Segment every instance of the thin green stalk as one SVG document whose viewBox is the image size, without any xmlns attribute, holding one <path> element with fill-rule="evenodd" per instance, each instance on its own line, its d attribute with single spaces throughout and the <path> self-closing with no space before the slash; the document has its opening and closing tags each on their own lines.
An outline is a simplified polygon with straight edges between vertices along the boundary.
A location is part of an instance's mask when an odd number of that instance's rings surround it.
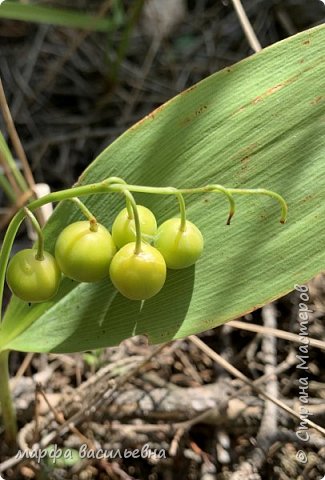
<svg viewBox="0 0 325 480">
<path fill-rule="evenodd" d="M 27 191 L 29 188 L 26 182 L 24 177 L 21 173 L 13 157 L 4 137 L 0 131 L 0 149 L 2 153 L 2 157 L 7 166 L 15 180 L 19 189 L 23 192 Z"/>
<path fill-rule="evenodd" d="M 123 32 L 120 40 L 119 45 L 117 52 L 117 57 L 113 65 L 112 65 L 109 77 L 112 84 L 115 85 L 117 81 L 120 66 L 126 55 L 128 47 L 131 34 L 137 22 L 144 4 L 145 0 L 136 0 L 130 8 L 131 11 L 128 14 L 128 20 Z"/>
<path fill-rule="evenodd" d="M 16 196 L 10 184 L 5 176 L 0 173 L 0 186 L 8 198 L 12 203 L 15 203 L 16 201 Z"/>
<path fill-rule="evenodd" d="M 95 217 L 80 199 L 76 197 L 72 197 L 74 198 L 68 199 L 70 200 L 77 205 L 80 210 L 85 217 L 89 220 L 90 224 L 90 230 L 95 232 L 98 231 L 98 225 L 97 220 Z"/>
<path fill-rule="evenodd" d="M 33 227 L 37 234 L 38 239 L 37 246 L 37 252 L 35 256 L 36 259 L 40 261 L 44 260 L 44 236 L 40 225 L 36 218 L 33 214 L 29 209 L 25 207 L 24 210 L 26 214 L 31 222 Z"/>
<path fill-rule="evenodd" d="M 135 220 L 136 239 L 135 254 L 139 254 L 141 251 L 142 241 L 142 237 L 140 221 L 139 215 L 136 203 L 133 196 L 128 190 L 124 191 L 126 197 L 127 197 L 131 204 L 133 210 L 134 222 Z"/>
<path fill-rule="evenodd" d="M 8 444 L 12 445 L 16 443 L 17 429 L 17 425 L 16 414 L 10 390 L 9 377 L 9 349 L 4 351 L 0 352 L 0 398 L 2 418 L 5 430 L 5 438 Z"/>
</svg>

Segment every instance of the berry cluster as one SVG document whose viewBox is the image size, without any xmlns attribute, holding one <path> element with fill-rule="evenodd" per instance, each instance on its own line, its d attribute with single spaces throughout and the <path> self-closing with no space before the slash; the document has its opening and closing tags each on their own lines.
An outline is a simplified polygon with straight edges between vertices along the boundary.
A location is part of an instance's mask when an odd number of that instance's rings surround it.
<svg viewBox="0 0 325 480">
<path fill-rule="evenodd" d="M 3 288 L 6 275 L 8 285 L 16 296 L 27 302 L 35 303 L 50 300 L 58 291 L 62 275 L 79 282 L 97 282 L 109 276 L 116 289 L 123 295 L 132 300 L 146 300 L 157 294 L 162 288 L 165 282 L 167 269 L 183 269 L 195 264 L 202 252 L 204 243 L 202 235 L 198 228 L 187 219 L 183 194 L 203 193 L 214 192 L 224 194 L 229 203 L 228 225 L 235 212 L 235 202 L 232 194 L 247 195 L 265 195 L 278 201 L 281 207 L 281 223 L 285 223 L 287 215 L 287 205 L 282 196 L 275 192 L 261 188 L 253 189 L 227 188 L 217 184 L 206 185 L 202 187 L 178 189 L 171 187 L 156 187 L 129 185 L 120 177 L 110 177 L 100 182 L 51 193 L 30 203 L 28 207 L 18 211 L 11 221 L 6 233 L 0 253 L 0 308 L 2 300 Z M 66 227 L 57 238 L 54 256 L 44 250 L 44 240 L 42 230 L 32 211 L 47 203 L 64 200 L 72 200 L 88 220 L 76 222 Z M 112 227 L 112 234 L 100 224 L 84 204 L 78 199 L 80 195 L 115 193 L 122 194 L 126 200 L 126 207 L 116 217 Z M 174 195 L 178 200 L 180 213 L 179 218 L 171 218 L 158 227 L 153 213 L 146 207 L 137 205 L 131 192 L 138 192 L 151 194 Z M 19 226 L 26 216 L 30 219 L 38 236 L 37 249 L 28 249 L 18 252 L 10 261 L 6 272 L 12 245 Z"/>
<path fill-rule="evenodd" d="M 120 212 L 113 223 L 112 234 L 102 225 L 93 219 L 73 223 L 66 227 L 60 234 L 56 242 L 54 256 L 44 251 L 39 254 L 35 249 L 22 250 L 12 257 L 7 270 L 7 282 L 12 292 L 18 297 L 27 302 L 41 302 L 51 299 L 57 292 L 61 279 L 61 272 L 67 277 L 79 282 L 97 282 L 110 275 L 111 281 L 119 292 L 131 300 L 146 300 L 157 294 L 163 287 L 166 277 L 166 268 L 177 269 L 189 267 L 197 261 L 203 249 L 203 236 L 195 225 L 187 220 L 183 226 L 180 218 L 173 218 L 165 222 L 158 228 L 154 214 L 145 206 L 136 206 L 141 232 L 141 240 L 137 243 L 137 232 L 135 219 L 132 210 L 124 209 Z M 149 243 L 153 240 L 154 246 Z"/>
</svg>

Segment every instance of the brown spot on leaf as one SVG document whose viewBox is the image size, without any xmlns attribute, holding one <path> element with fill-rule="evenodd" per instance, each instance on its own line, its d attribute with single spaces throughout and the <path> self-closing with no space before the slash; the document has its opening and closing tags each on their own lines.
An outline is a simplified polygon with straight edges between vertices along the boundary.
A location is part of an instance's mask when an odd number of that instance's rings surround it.
<svg viewBox="0 0 325 480">
<path fill-rule="evenodd" d="M 162 104 L 143 118 L 136 123 L 132 126 L 131 126 L 129 130 L 135 130 L 144 122 L 148 120 L 154 120 L 156 115 L 165 108 L 165 104 Z"/>
<path fill-rule="evenodd" d="M 236 114 L 237 114 L 241 112 L 245 109 L 245 106 L 241 106 L 236 112 L 233 113 Z"/>
<path fill-rule="evenodd" d="M 303 45 L 308 45 L 312 42 L 309 40 L 305 40 L 303 43 Z"/>
<path fill-rule="evenodd" d="M 268 96 L 269 95 L 270 95 L 283 88 L 284 86 L 285 85 L 281 83 L 271 88 L 266 92 Z"/>
<path fill-rule="evenodd" d="M 311 102 L 310 101 L 311 105 L 316 105 L 324 99 L 324 96 L 319 95 L 321 96 L 316 96 Z"/>
<path fill-rule="evenodd" d="M 285 86 L 285 83 L 280 83 L 269 89 L 261 95 L 252 100 L 251 104 L 256 104 L 263 100 L 267 97 L 280 90 Z"/>
<path fill-rule="evenodd" d="M 194 119 L 200 115 L 208 108 L 207 105 L 202 105 L 195 110 L 195 112 L 190 115 L 186 117 L 180 122 L 182 126 L 185 126 L 192 122 Z"/>
<path fill-rule="evenodd" d="M 302 201 L 305 202 L 313 199 L 314 197 L 314 195 L 310 194 L 306 195 L 305 197 L 303 197 Z"/>
<path fill-rule="evenodd" d="M 240 162 L 242 163 L 242 167 L 244 170 L 247 166 L 247 164 L 250 158 L 251 157 L 247 155 L 247 156 L 244 157 L 240 159 Z"/>
<path fill-rule="evenodd" d="M 188 88 L 182 92 L 181 91 L 181 95 L 183 95 L 190 92 L 191 91 L 197 88 L 197 85 L 194 85 Z"/>
<path fill-rule="evenodd" d="M 199 115 L 200 114 L 205 110 L 208 108 L 206 107 L 208 106 L 204 105 L 200 107 L 199 108 L 195 113 L 195 115 Z"/>
</svg>

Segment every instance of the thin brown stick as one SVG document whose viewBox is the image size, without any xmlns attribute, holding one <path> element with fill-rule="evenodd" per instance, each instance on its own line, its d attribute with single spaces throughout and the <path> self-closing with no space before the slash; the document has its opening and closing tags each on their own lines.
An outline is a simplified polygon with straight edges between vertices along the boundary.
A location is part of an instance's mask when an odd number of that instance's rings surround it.
<svg viewBox="0 0 325 480">
<path fill-rule="evenodd" d="M 226 324 L 233 328 L 241 329 L 265 335 L 268 335 L 287 340 L 293 342 L 298 343 L 302 343 L 301 336 L 293 333 L 284 331 L 279 329 L 267 328 L 267 327 L 235 320 L 237 321 L 231 321 Z M 308 338 L 310 346 L 324 350 L 325 350 L 325 342 L 317 339 L 312 338 Z"/>
<path fill-rule="evenodd" d="M 183 427 L 181 427 L 177 429 L 171 443 L 169 450 L 169 454 L 171 457 L 175 457 L 177 453 L 180 441 L 185 432 L 185 428 Z"/>
<path fill-rule="evenodd" d="M 3 115 L 9 135 L 17 155 L 21 162 L 23 167 L 25 178 L 31 190 L 34 187 L 35 183 L 32 172 L 29 165 L 26 155 L 20 140 L 13 121 L 8 104 L 6 98 L 1 78 L 0 79 L 0 104 Z"/>
<path fill-rule="evenodd" d="M 266 399 L 271 401 L 279 407 L 300 421 L 300 415 L 281 401 L 268 394 L 263 390 L 255 384 L 247 377 L 241 372 L 209 347 L 201 340 L 197 337 L 193 335 L 187 337 L 212 359 L 216 362 L 232 375 L 236 377 L 241 380 L 248 385 L 253 389 L 261 396 Z M 325 435 L 325 429 L 317 424 L 308 419 L 304 419 L 305 423 L 316 430 Z"/>
<path fill-rule="evenodd" d="M 31 352 L 28 352 L 23 361 L 17 371 L 13 380 L 16 380 L 23 376 L 25 372 L 29 366 L 35 354 Z"/>
<path fill-rule="evenodd" d="M 252 26 L 242 5 L 241 0 L 232 0 L 233 5 L 238 17 L 244 32 L 249 44 L 254 51 L 258 52 L 262 50 L 262 47 L 254 31 Z"/>
</svg>

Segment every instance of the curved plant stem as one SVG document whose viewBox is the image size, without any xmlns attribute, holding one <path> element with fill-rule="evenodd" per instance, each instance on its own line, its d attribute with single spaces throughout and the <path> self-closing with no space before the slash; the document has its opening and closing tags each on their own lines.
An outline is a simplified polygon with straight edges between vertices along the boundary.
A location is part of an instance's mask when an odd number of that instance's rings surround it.
<svg viewBox="0 0 325 480">
<path fill-rule="evenodd" d="M 95 217 L 80 199 L 76 197 L 72 197 L 74 198 L 68 199 L 70 200 L 76 204 L 84 216 L 89 220 L 90 224 L 90 230 L 94 232 L 98 231 L 98 226 L 97 221 Z"/>
<path fill-rule="evenodd" d="M 128 214 L 129 219 L 131 220 L 134 218 L 132 205 L 130 200 L 126 194 L 125 196 L 126 202 L 126 206 Z M 122 179 L 118 177 L 110 177 L 110 181 L 113 183 L 118 183 L 126 185 L 126 182 Z"/>
<path fill-rule="evenodd" d="M 122 178 L 118 177 L 109 177 L 106 181 L 109 183 L 127 185 L 127 184 Z M 131 220 L 134 218 L 133 215 L 133 211 L 131 203 L 127 195 L 125 196 L 126 200 L 126 206 L 128 214 L 129 219 Z"/>
<path fill-rule="evenodd" d="M 235 209 L 235 205 L 233 197 L 233 194 L 254 194 L 265 195 L 275 199 L 280 204 L 281 210 L 281 216 L 280 223 L 284 223 L 286 222 L 288 207 L 283 197 L 275 192 L 269 190 L 257 188 L 258 189 L 247 189 L 227 188 L 220 185 L 213 184 L 195 188 L 187 188 L 177 189 L 173 187 L 152 187 L 133 185 L 128 184 L 120 185 L 111 184 L 108 188 L 111 191 L 121 191 L 121 189 L 126 189 L 132 192 L 167 195 L 188 194 L 215 192 L 220 192 L 227 196 L 227 198 L 230 204 L 230 209 L 227 223 L 229 224 L 230 220 L 234 213 Z"/>
<path fill-rule="evenodd" d="M 44 236 L 40 225 L 33 213 L 26 207 L 23 209 L 31 222 L 33 227 L 37 234 L 38 239 L 37 246 L 37 252 L 35 256 L 36 260 L 40 261 L 44 260 Z"/>
<path fill-rule="evenodd" d="M 9 349 L 4 351 L 0 352 L 0 399 L 2 415 L 2 419 L 5 429 L 5 438 L 8 444 L 12 445 L 16 443 L 17 427 L 16 414 L 10 390 L 9 377 Z"/>
<path fill-rule="evenodd" d="M 1 319 L 3 292 L 5 277 L 6 270 L 10 255 L 11 250 L 15 237 L 20 225 L 24 219 L 25 215 L 24 210 L 19 210 L 13 218 L 10 223 L 6 232 L 3 242 L 0 254 L 0 319 Z M 1 330 L 1 321 L 0 323 L 0 332 Z"/>
<path fill-rule="evenodd" d="M 288 208 L 287 204 L 283 198 L 282 196 L 275 192 L 268 190 L 260 188 L 252 189 L 243 189 L 229 188 L 227 189 L 229 193 L 242 194 L 246 195 L 249 194 L 253 194 L 264 195 L 268 196 L 277 200 L 281 207 L 281 216 L 280 223 L 284 224 L 285 223 L 287 218 Z"/>
<path fill-rule="evenodd" d="M 124 192 L 129 201 L 132 206 L 133 213 L 135 224 L 136 235 L 136 239 L 135 254 L 139 254 L 141 252 L 142 240 L 140 221 L 139 215 L 136 203 L 132 194 L 127 190 Z"/>
<path fill-rule="evenodd" d="M 234 199 L 232 195 L 227 188 L 223 187 L 220 185 L 213 185 L 212 187 L 214 192 L 218 192 L 223 193 L 225 194 L 228 200 L 229 204 L 229 212 L 226 224 L 229 225 L 230 225 L 231 219 L 233 216 L 235 212 L 235 203 Z"/>
</svg>

